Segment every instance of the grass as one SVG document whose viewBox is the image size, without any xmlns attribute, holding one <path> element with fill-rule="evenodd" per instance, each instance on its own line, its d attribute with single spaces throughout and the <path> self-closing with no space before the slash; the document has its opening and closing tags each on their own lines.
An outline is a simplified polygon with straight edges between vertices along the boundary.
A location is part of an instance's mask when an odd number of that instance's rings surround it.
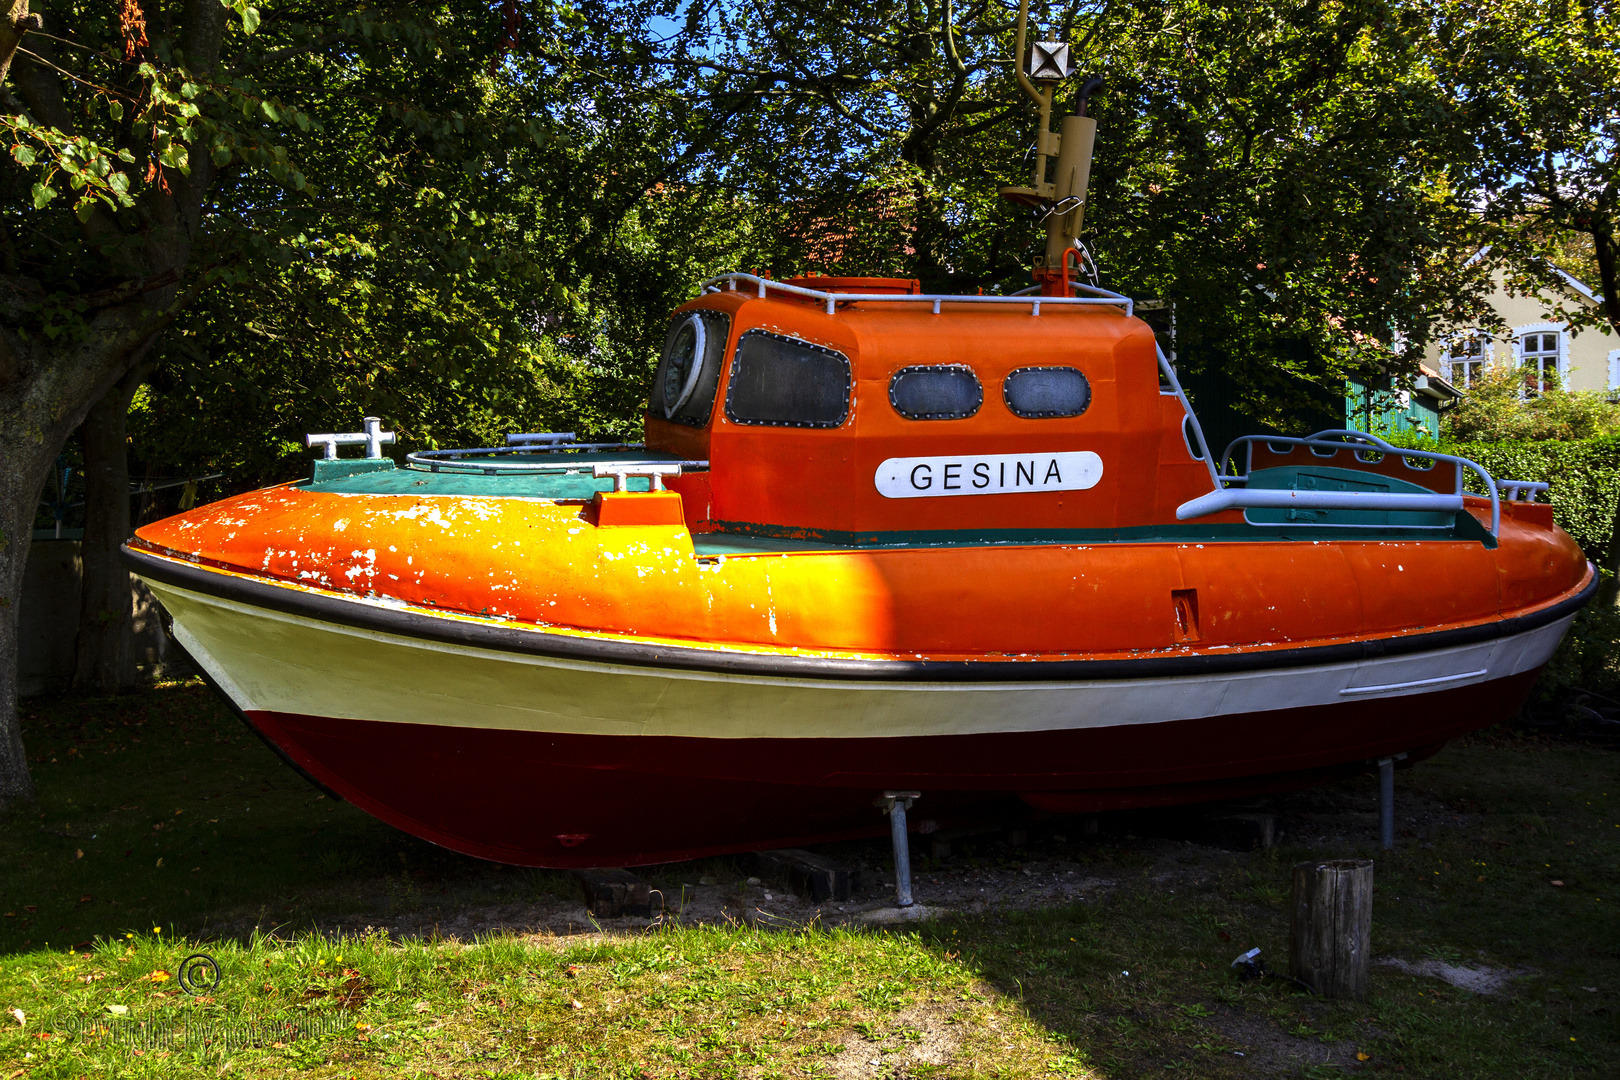
<svg viewBox="0 0 1620 1080">
<path fill-rule="evenodd" d="M 1403 835 L 1394 855 L 1377 853 L 1376 954 L 1520 971 L 1502 995 L 1476 995 L 1437 980 L 1375 966 L 1372 998 L 1358 1005 L 1314 999 L 1279 981 L 1239 982 L 1227 966 L 1237 953 L 1257 944 L 1276 967 L 1286 967 L 1288 867 L 1299 858 L 1370 853 L 1370 781 L 1286 797 L 1277 806 L 1296 834 L 1347 821 L 1349 839 L 1240 855 L 1120 837 L 1096 844 L 1061 844 L 1049 835 L 1016 852 L 988 843 L 957 861 L 1002 867 L 1062 859 L 1116 884 L 1079 904 L 948 917 L 909 928 L 776 930 L 671 923 L 644 933 L 496 936 L 471 941 L 320 932 L 347 914 L 383 910 L 426 924 L 466 903 L 554 898 L 569 887 L 562 875 L 500 869 L 433 849 L 311 791 L 197 684 L 171 684 L 127 699 L 25 701 L 24 730 L 41 799 L 0 819 L 0 1079 L 213 1075 L 365 1077 L 1234 1076 L 1595 1077 L 1620 1075 L 1620 807 L 1614 750 L 1505 736 L 1464 741 L 1399 777 Z M 210 995 L 192 998 L 175 987 L 180 959 L 202 947 L 219 959 L 224 979 Z M 218 1033 L 257 1022 L 257 1046 L 222 1046 Z M 278 1035 L 290 1017 L 311 1028 L 303 1038 Z M 190 1029 L 192 1044 L 151 1036 Z M 666 870 L 673 882 L 709 869 Z"/>
</svg>

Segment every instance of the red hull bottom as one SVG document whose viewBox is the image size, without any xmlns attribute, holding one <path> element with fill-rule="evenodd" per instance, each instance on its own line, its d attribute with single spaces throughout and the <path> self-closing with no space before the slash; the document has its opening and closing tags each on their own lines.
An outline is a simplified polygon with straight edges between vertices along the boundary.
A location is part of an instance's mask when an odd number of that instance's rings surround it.
<svg viewBox="0 0 1620 1080">
<path fill-rule="evenodd" d="M 1351 775 L 1377 756 L 1434 747 L 1457 735 L 1508 719 L 1525 700 L 1539 670 L 1428 694 L 1179 721 L 1037 732 L 856 739 L 743 739 L 578 735 L 366 721 L 259 711 L 247 714 L 261 732 L 318 781 L 388 824 L 452 850 L 503 863 L 557 868 L 638 865 L 884 834 L 888 823 L 872 802 L 884 788 L 922 791 L 912 820 L 961 821 L 1015 797 L 1043 812 L 1078 813 L 1234 798 L 1305 787 Z"/>
</svg>

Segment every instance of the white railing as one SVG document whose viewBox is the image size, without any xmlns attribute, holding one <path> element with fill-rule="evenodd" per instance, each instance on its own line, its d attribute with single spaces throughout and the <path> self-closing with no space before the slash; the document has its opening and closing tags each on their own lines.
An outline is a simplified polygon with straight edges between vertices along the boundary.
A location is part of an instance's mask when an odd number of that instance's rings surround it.
<svg viewBox="0 0 1620 1080">
<path fill-rule="evenodd" d="M 765 299 L 769 290 L 824 302 L 827 315 L 833 314 L 838 303 L 871 302 L 910 304 L 925 303 L 931 305 L 932 314 L 940 314 L 942 304 L 1008 305 L 1030 306 L 1032 315 L 1039 316 L 1042 305 L 1075 306 L 1114 306 L 1122 308 L 1127 316 L 1133 315 L 1134 301 L 1130 298 L 1107 290 L 1077 282 L 1070 282 L 1071 286 L 1093 295 L 1078 297 L 1060 297 L 1025 295 L 979 295 L 834 292 L 807 288 L 744 273 L 729 273 L 707 280 L 700 285 L 703 293 L 738 291 L 739 282 L 751 286 L 758 298 Z"/>
<path fill-rule="evenodd" d="M 1524 493 L 1532 503 L 1536 495 L 1549 490 L 1549 483 L 1536 481 L 1498 481 L 1472 459 L 1430 451 L 1399 448 L 1374 435 L 1349 429 L 1328 429 L 1303 438 L 1268 435 L 1248 435 L 1234 440 L 1225 450 L 1218 471 L 1218 490 L 1183 503 L 1177 510 L 1177 520 L 1188 520 L 1231 509 L 1367 510 L 1450 513 L 1461 512 L 1466 491 L 1463 480 L 1464 469 L 1471 471 L 1480 479 L 1484 491 L 1478 495 L 1491 501 L 1490 536 L 1500 536 L 1500 500 L 1518 501 Z M 1326 458 L 1346 449 L 1359 456 L 1367 453 L 1453 465 L 1453 493 L 1424 494 L 1381 492 L 1343 492 L 1246 488 L 1253 465 L 1252 446 L 1259 442 L 1274 446 L 1307 447 Z M 1244 474 L 1227 473 L 1238 450 L 1246 450 Z"/>
<path fill-rule="evenodd" d="M 645 449 L 644 443 L 577 443 L 572 432 L 543 433 L 509 434 L 504 447 L 492 447 L 417 451 L 406 455 L 406 463 L 432 471 L 491 475 L 500 474 L 548 475 L 587 472 L 598 478 L 622 472 L 630 476 L 649 476 L 654 471 L 662 471 L 663 475 L 678 475 L 681 471 L 708 470 L 708 460 L 629 459 L 605 462 L 564 460 L 553 463 L 529 461 L 502 461 L 497 458 L 510 455 L 569 454 Z"/>
</svg>

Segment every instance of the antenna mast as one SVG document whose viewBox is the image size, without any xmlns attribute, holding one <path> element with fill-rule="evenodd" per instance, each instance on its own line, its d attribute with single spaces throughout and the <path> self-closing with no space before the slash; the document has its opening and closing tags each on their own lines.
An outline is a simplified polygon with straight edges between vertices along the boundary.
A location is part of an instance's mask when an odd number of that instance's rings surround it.
<svg viewBox="0 0 1620 1080">
<path fill-rule="evenodd" d="M 1042 210 L 1048 233 L 1044 254 L 1035 258 L 1034 278 L 1043 284 L 1043 295 L 1068 295 L 1070 250 L 1078 264 L 1080 254 L 1077 239 L 1082 228 L 1096 128 L 1095 120 L 1086 115 L 1088 99 L 1102 84 L 1100 76 L 1088 80 L 1079 91 L 1078 113 L 1062 118 L 1059 132 L 1050 132 L 1051 110 L 1057 85 L 1073 74 L 1073 63 L 1067 43 L 1037 41 L 1026 55 L 1026 44 L 1029 0 L 1020 0 L 1016 46 L 1015 71 L 1020 88 L 1039 106 L 1035 164 L 1031 187 L 1003 187 L 1000 194 L 1016 202 Z M 1057 159 L 1052 180 L 1047 180 L 1048 162 Z"/>
</svg>

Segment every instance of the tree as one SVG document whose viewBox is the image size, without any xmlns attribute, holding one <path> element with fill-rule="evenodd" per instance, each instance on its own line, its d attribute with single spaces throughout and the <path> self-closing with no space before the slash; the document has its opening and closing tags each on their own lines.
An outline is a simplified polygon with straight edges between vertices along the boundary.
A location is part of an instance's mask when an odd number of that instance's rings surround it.
<svg viewBox="0 0 1620 1080">
<path fill-rule="evenodd" d="M 1071 41 L 1080 73 L 1108 80 L 1089 108 L 1100 124 L 1085 237 L 1110 288 L 1175 301 L 1181 339 L 1241 387 L 1243 407 L 1256 419 L 1276 421 L 1311 398 L 1310 382 L 1339 396 L 1346 373 L 1412 374 L 1429 339 L 1477 318 L 1490 282 L 1486 268 L 1465 263 L 1481 241 L 1464 170 L 1473 144 L 1425 55 L 1430 5 L 1369 0 L 1323 5 L 1310 0 L 1070 0 L 1036 7 L 1039 36 Z M 928 287 L 1023 286 L 1038 237 L 1036 222 L 995 194 L 1001 185 L 1024 182 L 1020 161 L 1032 140 L 1034 111 L 1014 86 L 1011 69 L 1015 3 L 869 0 L 828 9 L 797 0 L 723 2 L 695 13 L 657 62 L 763 98 L 737 180 L 761 203 L 784 206 L 783 262 L 815 266 L 828 248 L 851 269 L 887 269 L 921 277 Z"/>
<path fill-rule="evenodd" d="M 1620 331 L 1620 111 L 1620 9 L 1610 0 L 1510 0 L 1501 4 L 1448 3 L 1439 7 L 1429 48 L 1445 90 L 1474 140 L 1468 160 L 1482 203 L 1482 217 L 1492 228 L 1495 261 L 1508 267 L 1517 286 L 1528 292 L 1544 284 L 1554 296 L 1564 291 L 1551 269 L 1571 247 L 1589 254 L 1604 301 L 1596 310 L 1569 304 L 1553 314 L 1574 328 L 1595 328 L 1605 333 Z"/>
<path fill-rule="evenodd" d="M 491 381 L 519 382 L 551 363 L 573 394 L 589 388 L 602 428 L 620 427 L 639 401 L 662 321 L 640 316 L 686 294 L 709 237 L 748 231 L 707 225 L 716 119 L 747 110 L 754 99 L 720 94 L 683 98 L 638 66 L 655 5 L 552 9 L 540 3 L 489 5 L 465 0 L 388 8 L 289 1 L 255 9 L 242 0 L 186 0 L 161 9 L 123 0 L 119 6 L 61 3 L 46 10 L 43 22 L 18 3 L 0 33 L 0 60 L 10 61 L 0 111 L 12 149 L 0 179 L 0 438 L 9 468 L 0 483 L 0 804 L 31 792 L 15 711 L 16 606 L 35 501 L 61 443 L 111 387 L 144 362 L 156 384 L 136 412 L 183 387 L 277 396 L 275 435 L 345 422 L 354 403 L 432 402 L 407 418 L 428 440 L 457 427 L 455 383 L 466 401 L 503 407 Z M 693 257 L 667 260 L 647 227 L 692 239 Z M 196 418 L 169 413 L 172 429 Z"/>
</svg>

